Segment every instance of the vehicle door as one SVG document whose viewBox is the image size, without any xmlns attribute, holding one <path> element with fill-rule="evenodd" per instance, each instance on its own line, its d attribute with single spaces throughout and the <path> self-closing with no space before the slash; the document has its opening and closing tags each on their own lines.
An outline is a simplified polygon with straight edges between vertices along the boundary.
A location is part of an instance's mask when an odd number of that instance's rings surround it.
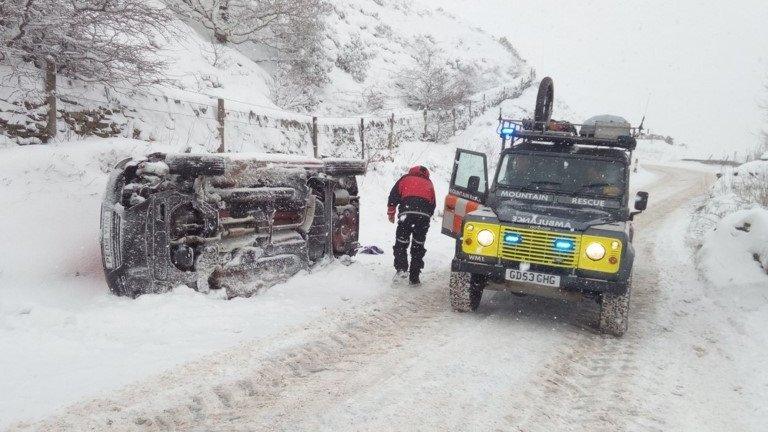
<svg viewBox="0 0 768 432">
<path fill-rule="evenodd" d="M 454 160 L 449 192 L 445 199 L 443 216 L 442 233 L 455 238 L 460 236 L 463 219 L 467 214 L 479 208 L 486 201 L 488 190 L 488 184 L 486 154 L 463 149 L 457 149 Z"/>
</svg>

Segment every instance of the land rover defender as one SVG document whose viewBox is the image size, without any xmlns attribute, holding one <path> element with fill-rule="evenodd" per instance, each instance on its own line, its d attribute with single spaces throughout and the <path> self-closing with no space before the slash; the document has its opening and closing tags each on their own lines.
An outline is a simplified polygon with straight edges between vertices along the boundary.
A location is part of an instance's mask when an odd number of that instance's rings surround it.
<svg viewBox="0 0 768 432">
<path fill-rule="evenodd" d="M 484 289 L 500 290 L 553 297 L 594 298 L 600 306 L 599 329 L 604 332 L 621 337 L 627 329 L 634 255 L 632 219 L 647 207 L 648 193 L 640 192 L 632 199 L 629 190 L 631 154 L 636 147 L 635 130 L 624 120 L 610 115 L 593 118 L 581 125 L 550 120 L 552 83 L 547 77 L 540 87 L 535 119 L 521 121 L 501 118 L 498 132 L 502 139 L 502 151 L 490 187 L 485 154 L 462 149 L 456 151 L 449 193 L 445 201 L 442 232 L 456 239 L 455 257 L 451 263 L 450 300 L 453 309 L 464 313 L 478 308 Z"/>
</svg>

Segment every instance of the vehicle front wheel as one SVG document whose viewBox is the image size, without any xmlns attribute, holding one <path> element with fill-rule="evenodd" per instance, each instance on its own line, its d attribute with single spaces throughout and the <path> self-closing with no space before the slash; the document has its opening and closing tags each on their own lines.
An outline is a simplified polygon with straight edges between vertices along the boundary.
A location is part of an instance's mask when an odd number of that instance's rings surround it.
<svg viewBox="0 0 768 432">
<path fill-rule="evenodd" d="M 483 281 L 481 281 L 475 276 L 466 272 L 458 272 L 452 271 L 449 284 L 449 293 L 452 309 L 458 312 L 466 312 L 475 311 L 479 306 L 482 296 L 484 285 Z"/>
<path fill-rule="evenodd" d="M 624 335 L 628 328 L 629 308 L 631 284 L 624 294 L 603 293 L 601 297 L 600 307 L 599 328 L 601 332 L 613 335 L 619 337 Z"/>
</svg>

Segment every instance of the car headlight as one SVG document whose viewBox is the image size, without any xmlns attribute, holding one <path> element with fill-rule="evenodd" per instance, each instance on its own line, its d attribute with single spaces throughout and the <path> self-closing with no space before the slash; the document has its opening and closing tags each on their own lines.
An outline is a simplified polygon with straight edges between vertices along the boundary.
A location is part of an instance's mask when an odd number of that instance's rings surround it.
<svg viewBox="0 0 768 432">
<path fill-rule="evenodd" d="M 592 242 L 586 247 L 585 253 L 589 259 L 596 261 L 600 260 L 604 257 L 606 252 L 605 247 L 601 244 L 596 242 Z"/>
<path fill-rule="evenodd" d="M 490 230 L 484 229 L 477 233 L 477 241 L 481 246 L 485 247 L 489 246 L 494 243 L 495 238 L 494 234 Z"/>
</svg>

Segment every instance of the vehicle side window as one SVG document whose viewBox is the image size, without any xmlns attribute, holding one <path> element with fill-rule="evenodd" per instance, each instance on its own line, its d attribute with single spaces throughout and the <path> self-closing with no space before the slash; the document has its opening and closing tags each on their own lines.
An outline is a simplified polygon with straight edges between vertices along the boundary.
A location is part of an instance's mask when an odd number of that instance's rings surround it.
<svg viewBox="0 0 768 432">
<path fill-rule="evenodd" d="M 470 177 L 477 176 L 480 180 L 478 192 L 484 193 L 485 191 L 487 180 L 485 177 L 485 163 L 484 158 L 480 155 L 468 153 L 460 153 L 454 183 L 457 187 L 467 189 L 469 188 L 469 183 Z"/>
</svg>

